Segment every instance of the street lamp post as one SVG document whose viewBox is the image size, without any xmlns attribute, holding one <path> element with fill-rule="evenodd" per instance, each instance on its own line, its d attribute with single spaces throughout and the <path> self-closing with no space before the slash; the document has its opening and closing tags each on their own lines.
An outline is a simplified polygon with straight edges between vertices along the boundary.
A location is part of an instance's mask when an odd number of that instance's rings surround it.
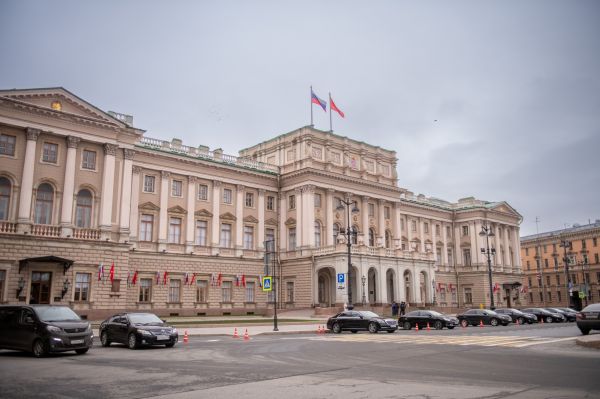
<svg viewBox="0 0 600 399">
<path fill-rule="evenodd" d="M 358 213 L 359 211 L 356 205 L 356 201 L 354 201 L 339 199 L 340 203 L 336 209 L 340 211 L 344 211 L 344 204 L 347 211 L 347 217 L 346 221 L 347 225 L 345 230 L 347 242 L 348 273 L 347 289 L 348 297 L 347 309 L 352 311 L 353 307 L 352 299 L 351 272 L 352 265 L 351 262 L 351 238 L 352 234 L 356 234 L 356 232 L 352 232 L 351 226 L 350 215 L 350 205 L 354 206 L 352 207 L 352 213 Z"/>
<path fill-rule="evenodd" d="M 365 289 L 366 277 L 363 275 L 361 279 L 362 283 L 362 302 L 363 308 L 366 304 L 366 296 Z"/>
<path fill-rule="evenodd" d="M 567 249 L 572 250 L 572 243 L 564 238 L 560 243 L 560 247 L 562 247 L 564 251 L 564 255 L 563 262 L 564 260 L 566 278 L 565 279 L 566 289 L 567 307 L 571 307 L 571 283 L 569 271 L 569 260 L 567 256 Z"/>
<path fill-rule="evenodd" d="M 489 287 L 490 301 L 490 309 L 493 310 L 495 309 L 492 284 L 492 277 L 491 256 L 496 254 L 494 247 L 490 249 L 489 242 L 489 237 L 494 237 L 495 235 L 490 226 L 484 225 L 483 224 L 481 232 L 478 234 L 483 237 L 484 235 L 486 238 L 486 248 L 481 248 L 481 252 L 487 256 L 488 270 Z"/>
</svg>

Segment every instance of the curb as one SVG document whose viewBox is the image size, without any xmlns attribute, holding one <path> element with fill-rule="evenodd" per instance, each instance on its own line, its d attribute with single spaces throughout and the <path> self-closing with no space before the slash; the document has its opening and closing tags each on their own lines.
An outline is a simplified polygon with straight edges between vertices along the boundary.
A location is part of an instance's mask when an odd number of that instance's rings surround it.
<svg viewBox="0 0 600 399">
<path fill-rule="evenodd" d="M 595 335 L 597 336 L 587 336 L 581 337 L 576 339 L 576 343 L 577 345 L 589 348 L 600 349 L 600 335 Z"/>
</svg>

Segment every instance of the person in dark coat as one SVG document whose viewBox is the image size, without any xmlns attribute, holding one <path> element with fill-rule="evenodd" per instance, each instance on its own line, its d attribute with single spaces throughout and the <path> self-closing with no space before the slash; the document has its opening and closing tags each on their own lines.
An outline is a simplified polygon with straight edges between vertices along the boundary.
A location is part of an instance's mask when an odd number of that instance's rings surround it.
<svg viewBox="0 0 600 399">
<path fill-rule="evenodd" d="M 391 306 L 392 313 L 392 317 L 394 317 L 398 316 L 399 305 L 394 301 L 393 302 Z"/>
<path fill-rule="evenodd" d="M 401 316 L 405 315 L 406 309 L 406 304 L 403 300 L 400 304 L 400 314 Z"/>
</svg>

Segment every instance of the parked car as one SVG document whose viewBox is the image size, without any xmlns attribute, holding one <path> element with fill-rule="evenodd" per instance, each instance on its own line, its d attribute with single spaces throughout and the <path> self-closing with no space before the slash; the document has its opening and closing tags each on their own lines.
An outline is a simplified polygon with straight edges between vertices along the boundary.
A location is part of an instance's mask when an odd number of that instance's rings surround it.
<svg viewBox="0 0 600 399">
<path fill-rule="evenodd" d="M 32 352 L 35 357 L 43 357 L 52 352 L 74 351 L 78 354 L 85 354 L 93 345 L 93 333 L 89 322 L 83 320 L 72 310 L 66 306 L 44 305 L 5 305 L 0 307 L 0 349 L 12 349 Z"/>
<path fill-rule="evenodd" d="M 539 322 L 544 322 L 548 323 L 557 322 L 563 322 L 567 319 L 560 313 L 552 312 L 542 308 L 527 308 L 522 310 L 522 312 L 534 314 L 537 318 Z"/>
<path fill-rule="evenodd" d="M 577 326 L 580 330 L 583 335 L 587 335 L 592 330 L 600 330 L 600 302 L 595 304 L 591 304 L 587 306 L 579 312 L 577 314 L 577 318 L 576 322 Z"/>
<path fill-rule="evenodd" d="M 457 318 L 452 316 L 442 314 L 438 312 L 429 310 L 415 310 L 417 311 L 412 311 L 405 315 L 401 316 L 398 321 L 399 326 L 403 326 L 403 329 L 408 330 L 417 325 L 421 328 L 426 328 L 429 324 L 430 328 L 440 330 L 444 328 L 452 329 L 457 326 L 459 322 Z"/>
<path fill-rule="evenodd" d="M 566 311 L 560 308 L 543 308 L 545 309 L 549 311 L 549 312 L 558 313 L 564 316 L 566 322 L 572 322 L 576 321 L 576 313 L 578 312 L 572 311 Z"/>
<path fill-rule="evenodd" d="M 387 331 L 389 334 L 395 332 L 398 328 L 397 320 L 384 318 L 373 312 L 369 311 L 359 311 L 349 310 L 337 314 L 334 316 L 329 318 L 327 322 L 327 328 L 335 333 L 340 333 L 345 330 L 348 330 L 354 333 L 360 330 L 366 330 L 372 333 L 376 333 L 379 331 Z"/>
<path fill-rule="evenodd" d="M 495 312 L 500 314 L 509 315 L 511 318 L 513 323 L 525 324 L 526 323 L 528 324 L 537 323 L 537 317 L 530 313 L 525 313 L 517 309 L 511 308 L 502 308 L 498 309 L 495 309 Z"/>
<path fill-rule="evenodd" d="M 570 317 L 567 317 L 567 321 L 576 321 L 577 311 L 571 308 L 559 307 L 555 308 L 564 312 L 563 314 L 567 313 L 566 314 Z"/>
<path fill-rule="evenodd" d="M 460 325 L 464 327 L 471 325 L 476 326 L 481 324 L 479 323 L 487 324 L 492 326 L 496 326 L 500 324 L 504 326 L 508 325 L 512 320 L 511 316 L 497 313 L 494 311 L 487 309 L 471 309 L 461 314 L 457 315 Z"/>
<path fill-rule="evenodd" d="M 168 325 L 156 315 L 151 313 L 121 313 L 112 316 L 101 323 L 99 331 L 102 346 L 107 347 L 113 342 L 125 344 L 131 349 L 135 349 L 141 346 L 145 346 L 164 345 L 169 348 L 174 346 L 178 341 L 178 330 Z"/>
</svg>

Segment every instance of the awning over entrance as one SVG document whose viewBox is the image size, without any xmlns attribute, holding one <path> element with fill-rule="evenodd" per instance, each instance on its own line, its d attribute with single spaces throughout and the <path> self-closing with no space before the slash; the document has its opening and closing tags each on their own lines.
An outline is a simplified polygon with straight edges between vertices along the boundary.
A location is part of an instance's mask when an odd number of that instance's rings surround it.
<svg viewBox="0 0 600 399">
<path fill-rule="evenodd" d="M 66 274 L 66 271 L 73 265 L 74 261 L 54 256 L 44 256 L 46 257 L 27 258 L 19 261 L 19 273 L 21 273 L 22 269 L 29 265 L 31 263 L 57 263 L 63 266 L 63 274 Z"/>
<path fill-rule="evenodd" d="M 504 289 L 515 289 L 523 285 L 521 284 L 523 283 L 516 281 L 518 282 L 507 283 L 503 283 L 502 285 Z"/>
</svg>

